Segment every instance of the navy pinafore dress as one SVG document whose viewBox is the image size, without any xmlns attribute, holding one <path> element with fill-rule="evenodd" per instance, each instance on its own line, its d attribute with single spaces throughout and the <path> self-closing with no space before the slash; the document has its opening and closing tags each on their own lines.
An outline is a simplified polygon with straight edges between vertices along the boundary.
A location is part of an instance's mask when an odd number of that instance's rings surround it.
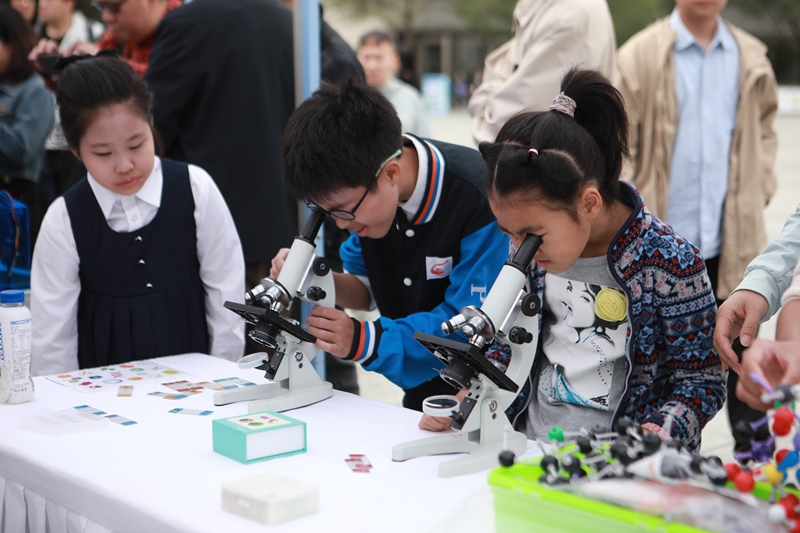
<svg viewBox="0 0 800 533">
<path fill-rule="evenodd" d="M 78 358 L 81 369 L 188 352 L 208 353 L 208 334 L 205 311 L 204 290 L 199 275 L 199 262 L 197 258 L 194 202 L 187 165 L 162 159 L 163 183 L 161 205 L 152 221 L 141 229 L 128 233 L 118 233 L 110 228 L 88 182 L 86 176 L 64 195 L 80 260 L 79 274 L 81 286 L 78 309 Z"/>
</svg>

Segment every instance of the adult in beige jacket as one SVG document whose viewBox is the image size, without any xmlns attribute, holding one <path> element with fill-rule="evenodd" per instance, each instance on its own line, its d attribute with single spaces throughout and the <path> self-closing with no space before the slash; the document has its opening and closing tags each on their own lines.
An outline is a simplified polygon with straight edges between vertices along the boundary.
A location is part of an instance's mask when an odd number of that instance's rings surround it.
<svg viewBox="0 0 800 533">
<path fill-rule="evenodd" d="M 717 299 L 724 300 L 741 281 L 748 263 L 768 244 L 763 213 L 778 185 L 773 171 L 777 148 L 777 136 L 772 126 L 777 110 L 777 86 L 773 70 L 766 56 L 766 47 L 760 40 L 725 21 L 737 44 L 740 58 L 739 79 L 739 100 L 729 159 L 728 190 L 725 198 L 722 224 L 723 238 L 717 284 Z M 636 185 L 651 213 L 662 219 L 666 216 L 671 157 L 678 124 L 678 107 L 672 49 L 678 33 L 670 29 L 668 17 L 652 24 L 628 40 L 620 49 L 617 56 L 618 77 L 616 84 L 625 101 L 631 125 L 631 161 L 623 171 L 622 178 Z"/>
<path fill-rule="evenodd" d="M 572 66 L 598 70 L 610 79 L 614 80 L 616 43 L 612 19 L 605 0 L 519 0 L 514 11 L 514 37 L 492 53 L 486 58 L 482 82 L 470 99 L 468 108 L 472 118 L 472 133 L 477 142 L 494 141 L 499 130 L 510 117 L 526 109 L 547 110 L 560 91 L 561 79 Z"/>
</svg>

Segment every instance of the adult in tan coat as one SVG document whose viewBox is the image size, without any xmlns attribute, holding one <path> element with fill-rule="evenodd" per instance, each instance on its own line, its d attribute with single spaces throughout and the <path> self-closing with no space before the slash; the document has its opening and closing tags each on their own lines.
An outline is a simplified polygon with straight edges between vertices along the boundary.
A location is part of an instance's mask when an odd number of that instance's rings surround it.
<svg viewBox="0 0 800 533">
<path fill-rule="evenodd" d="M 670 17 L 657 21 L 634 36 L 620 48 L 617 58 L 618 74 L 617 85 L 625 101 L 631 125 L 631 160 L 621 176 L 636 185 L 650 211 L 667 222 L 677 225 L 705 255 L 710 279 L 719 303 L 742 281 L 747 264 L 759 254 L 767 242 L 763 211 L 776 190 L 777 182 L 773 170 L 777 147 L 773 123 L 777 108 L 777 86 L 764 44 L 749 34 L 722 20 L 719 14 L 727 0 L 676 0 L 676 10 Z M 731 424 L 754 421 L 763 415 L 735 398 L 736 374 L 730 373 L 728 384 L 728 411 Z M 671 204 L 668 192 L 677 195 Z"/>
<path fill-rule="evenodd" d="M 765 207 L 776 191 L 777 181 L 773 170 L 777 151 L 777 136 L 773 128 L 778 101 L 776 80 L 763 42 L 725 21 L 739 48 L 740 61 L 739 78 L 739 97 L 729 159 L 728 190 L 725 198 L 722 225 L 723 240 L 716 293 L 718 299 L 724 300 L 742 280 L 745 268 L 768 244 L 763 214 Z M 625 100 L 631 125 L 631 159 L 621 178 L 636 185 L 651 213 L 666 221 L 671 158 L 678 124 L 678 109 L 675 74 L 672 52 L 677 33 L 670 28 L 667 18 L 654 23 L 632 37 L 619 49 L 617 57 L 618 76 L 617 85 Z"/>
<path fill-rule="evenodd" d="M 508 119 L 524 110 L 547 110 L 558 93 L 563 75 L 572 67 L 598 70 L 608 78 L 614 80 L 616 43 L 612 19 L 605 0 L 519 0 L 514 11 L 514 37 L 486 57 L 482 83 L 473 94 L 468 105 L 472 120 L 472 134 L 477 142 L 494 141 L 499 130 Z"/>
</svg>

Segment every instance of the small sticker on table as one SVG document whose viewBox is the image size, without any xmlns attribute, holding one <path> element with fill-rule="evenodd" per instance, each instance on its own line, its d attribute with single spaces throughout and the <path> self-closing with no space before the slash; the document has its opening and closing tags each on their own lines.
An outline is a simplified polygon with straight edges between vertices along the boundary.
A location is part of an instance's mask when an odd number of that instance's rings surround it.
<svg viewBox="0 0 800 533">
<path fill-rule="evenodd" d="M 181 393 L 186 393 L 194 391 L 201 392 L 203 387 L 187 381 L 182 379 L 181 381 L 173 382 L 162 383 L 162 385 L 169 388 Z"/>
<path fill-rule="evenodd" d="M 118 392 L 117 397 L 132 397 L 134 387 L 132 386 L 122 385 L 118 388 Z"/>
<path fill-rule="evenodd" d="M 75 406 L 74 409 L 79 411 L 86 412 L 99 416 L 106 415 L 106 412 L 90 406 L 86 405 L 82 405 L 78 406 Z"/>
<path fill-rule="evenodd" d="M 115 414 L 105 416 L 110 420 L 110 421 L 121 425 L 126 426 L 137 424 L 137 422 L 120 416 Z"/>
<path fill-rule="evenodd" d="M 350 454 L 348 458 L 345 459 L 346 464 L 350 467 L 351 471 L 358 473 L 369 473 L 373 467 L 373 466 L 366 456 L 363 454 Z"/>
<path fill-rule="evenodd" d="M 195 384 L 213 390 L 220 391 L 224 390 L 224 386 L 214 383 L 213 383 L 206 381 L 202 381 Z"/>
<path fill-rule="evenodd" d="M 209 415 L 214 412 L 210 410 L 206 410 L 200 411 L 202 410 L 190 409 L 176 408 L 169 411 L 169 413 L 178 414 L 192 415 L 201 416 L 205 416 Z"/>
<path fill-rule="evenodd" d="M 158 397 L 163 399 L 170 400 L 178 400 L 186 398 L 190 396 L 199 393 L 195 391 L 190 391 L 186 393 L 174 394 L 170 394 L 162 392 L 152 392 L 147 394 Z"/>
</svg>

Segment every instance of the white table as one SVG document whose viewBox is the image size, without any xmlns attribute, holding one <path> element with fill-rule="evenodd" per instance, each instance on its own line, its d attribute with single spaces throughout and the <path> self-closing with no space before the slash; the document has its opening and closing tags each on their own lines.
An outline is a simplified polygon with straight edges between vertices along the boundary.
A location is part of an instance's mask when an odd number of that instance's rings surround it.
<svg viewBox="0 0 800 533">
<path fill-rule="evenodd" d="M 156 382 L 135 386 L 133 398 L 118 398 L 115 391 L 83 393 L 37 377 L 35 400 L 29 404 L 0 406 L 0 529 L 8 533 L 64 531 L 165 532 L 252 532 L 268 529 L 281 532 L 331 531 L 366 532 L 444 530 L 470 524 L 483 531 L 492 529 L 486 472 L 447 479 L 437 477 L 437 464 L 454 456 L 423 457 L 400 463 L 391 461 L 392 445 L 431 435 L 417 428 L 420 413 L 336 391 L 329 400 L 288 413 L 307 423 L 308 453 L 246 465 L 212 452 L 211 419 L 246 414 L 246 405 L 213 406 L 213 390 L 181 400 L 171 401 L 145 394 L 157 390 L 170 391 Z M 272 471 L 320 487 L 320 510 L 317 514 L 269 528 L 221 510 L 220 488 L 223 483 Z M 126 427 L 111 423 L 105 430 L 53 437 L 21 429 L 19 417 L 24 412 L 65 409 L 84 404 L 137 421 L 137 425 Z M 189 354 L 158 359 L 161 364 L 193 375 L 188 380 L 201 381 L 236 376 L 258 383 L 264 382 L 262 371 L 238 369 L 234 363 L 198 354 Z M 375 467 L 370 474 L 352 473 L 343 460 L 353 453 L 364 453 Z M 205 417 L 167 413 L 175 407 L 213 410 L 215 414 Z M 464 509 L 471 509 L 476 519 L 465 516 Z M 528 455 L 536 453 L 530 441 Z"/>
</svg>

